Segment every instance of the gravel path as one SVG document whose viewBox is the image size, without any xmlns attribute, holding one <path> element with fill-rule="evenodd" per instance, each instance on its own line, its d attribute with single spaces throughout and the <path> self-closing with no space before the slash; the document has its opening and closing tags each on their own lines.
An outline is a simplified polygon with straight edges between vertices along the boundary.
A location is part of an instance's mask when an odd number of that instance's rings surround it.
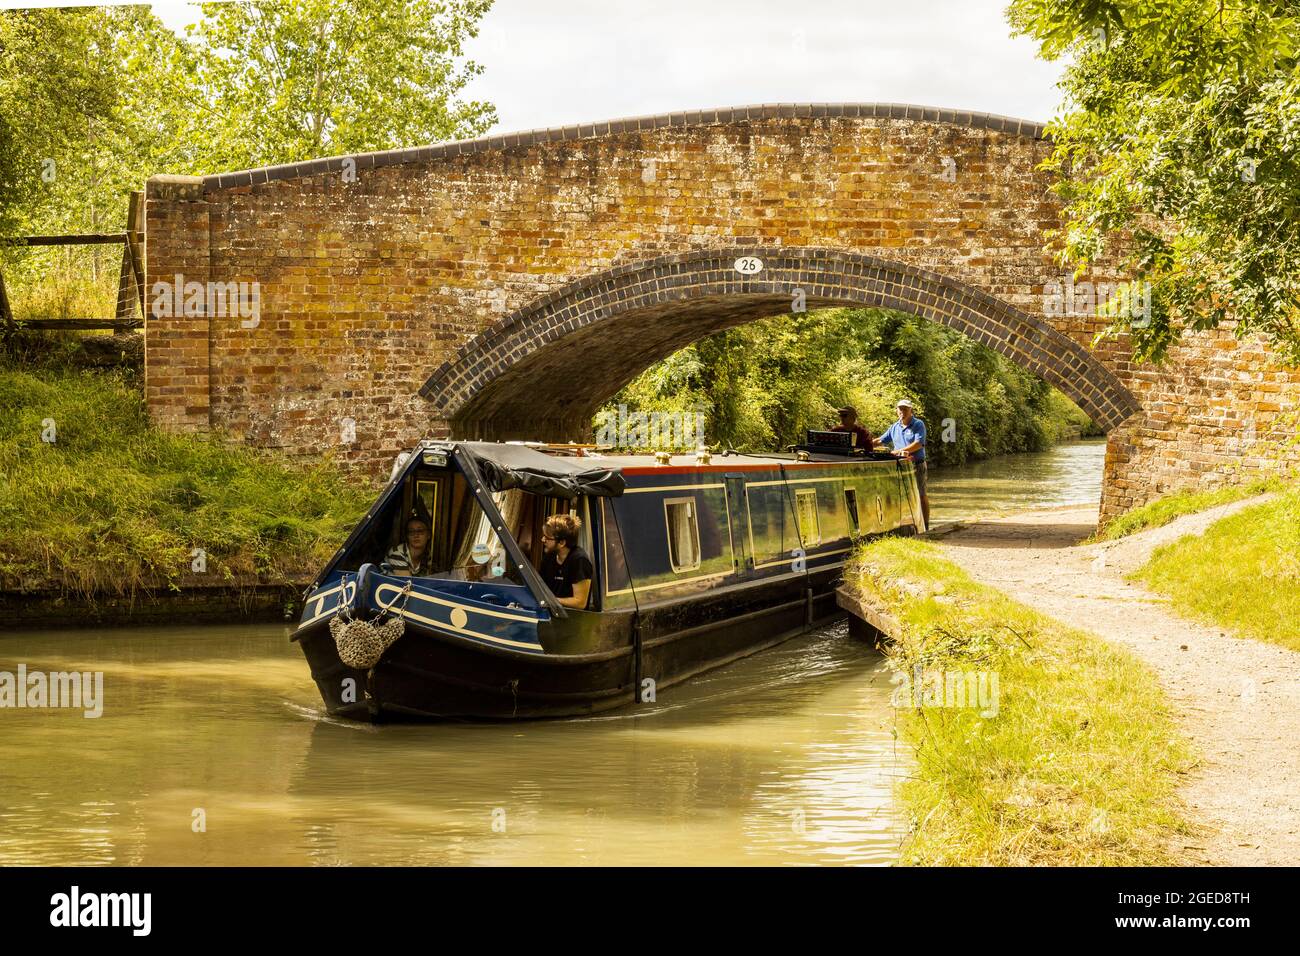
<svg viewBox="0 0 1300 956">
<path fill-rule="evenodd" d="M 1208 834 L 1186 850 L 1194 857 L 1215 865 L 1295 865 L 1300 863 L 1300 653 L 1232 634 L 1173 615 L 1164 599 L 1124 580 L 1123 574 L 1143 564 L 1153 548 L 1188 534 L 1201 534 L 1214 520 L 1265 499 L 1257 497 L 1181 518 L 1171 524 L 1115 542 L 1079 546 L 1095 529 L 1095 508 L 1035 512 L 972 523 L 942 538 L 943 552 L 974 577 L 1055 618 L 1129 649 L 1152 667 L 1173 702 L 1183 730 L 1197 748 L 1201 760 L 1180 792 L 1192 819 L 1206 827 Z"/>
</svg>

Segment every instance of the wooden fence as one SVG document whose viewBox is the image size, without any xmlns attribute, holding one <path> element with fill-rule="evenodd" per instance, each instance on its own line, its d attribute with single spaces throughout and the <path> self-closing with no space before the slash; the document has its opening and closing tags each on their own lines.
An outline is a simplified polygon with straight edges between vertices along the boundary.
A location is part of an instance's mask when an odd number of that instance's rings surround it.
<svg viewBox="0 0 1300 956">
<path fill-rule="evenodd" d="M 0 239 L 0 244 L 11 246 L 56 246 L 122 244 L 123 252 L 114 317 L 31 318 L 22 320 L 21 325 L 28 328 L 71 330 L 109 330 L 119 332 L 142 328 L 146 314 L 143 257 L 144 192 L 132 192 L 130 198 L 127 227 L 124 233 L 103 234 L 27 236 Z M 7 330 L 16 326 L 2 271 L 0 269 L 0 321 Z"/>
</svg>

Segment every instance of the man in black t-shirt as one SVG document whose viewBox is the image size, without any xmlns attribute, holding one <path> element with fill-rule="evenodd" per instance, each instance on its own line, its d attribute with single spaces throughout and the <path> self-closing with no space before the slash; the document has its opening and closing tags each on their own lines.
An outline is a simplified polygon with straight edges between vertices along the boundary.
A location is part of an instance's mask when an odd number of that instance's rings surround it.
<svg viewBox="0 0 1300 956">
<path fill-rule="evenodd" d="M 557 514 L 547 519 L 542 536 L 544 553 L 539 574 L 564 607 L 586 609 L 589 600 L 593 571 L 592 561 L 578 545 L 579 520 L 575 517 L 567 514 Z"/>
</svg>

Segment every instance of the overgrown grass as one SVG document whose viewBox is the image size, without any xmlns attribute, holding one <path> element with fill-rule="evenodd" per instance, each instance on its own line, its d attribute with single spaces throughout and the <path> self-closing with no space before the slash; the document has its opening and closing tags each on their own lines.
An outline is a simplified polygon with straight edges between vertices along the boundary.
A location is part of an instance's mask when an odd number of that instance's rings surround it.
<svg viewBox="0 0 1300 956">
<path fill-rule="evenodd" d="M 28 319 L 111 318 L 116 314 L 122 247 L 118 245 L 24 248 L 0 256 L 0 267 L 4 268 L 8 294 L 15 319 L 21 322 Z"/>
<path fill-rule="evenodd" d="M 0 528 L 0 587 L 14 587 L 20 582 L 50 583 L 78 593 L 122 594 L 189 575 L 195 548 L 206 552 L 206 574 L 217 580 L 251 574 L 282 581 L 312 570 L 329 557 L 365 509 L 374 491 L 363 482 L 344 480 L 327 461 L 309 469 L 288 466 L 258 452 L 199 437 L 167 434 L 150 426 L 139 393 L 123 375 L 44 368 L 28 372 L 0 364 Z"/>
<path fill-rule="evenodd" d="M 1155 550 L 1147 564 L 1132 576 L 1156 592 L 1167 595 L 1176 611 L 1210 622 L 1236 633 L 1300 650 L 1300 487 L 1293 487 L 1277 498 L 1242 510 L 1215 522 L 1201 536 L 1188 536 Z"/>
<path fill-rule="evenodd" d="M 914 829 L 904 848 L 903 863 L 911 865 L 1157 865 L 1184 862 L 1180 842 L 1194 830 L 1181 816 L 1174 795 L 1178 778 L 1192 763 L 1189 746 L 1177 733 L 1166 701 L 1153 675 L 1136 659 L 1090 635 L 1065 626 L 973 581 L 927 542 L 892 539 L 865 547 L 845 576 L 848 583 L 899 618 L 904 633 L 888 652 L 899 674 L 984 671 L 999 676 L 995 715 L 982 717 L 978 708 L 916 707 L 905 694 L 898 712 L 900 732 L 917 751 L 917 775 L 902 785 L 902 796 Z"/>
<path fill-rule="evenodd" d="M 1188 489 L 1172 493 L 1134 509 L 1112 520 L 1093 540 L 1115 540 L 1141 531 L 1166 525 L 1179 517 L 1286 487 L 1287 480 L 1278 476 L 1258 479 L 1242 484 L 1201 491 Z"/>
</svg>

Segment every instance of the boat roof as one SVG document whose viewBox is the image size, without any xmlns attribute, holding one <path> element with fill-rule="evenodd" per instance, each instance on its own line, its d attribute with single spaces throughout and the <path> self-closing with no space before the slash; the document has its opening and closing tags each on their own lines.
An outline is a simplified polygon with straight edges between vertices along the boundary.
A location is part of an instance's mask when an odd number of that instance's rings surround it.
<svg viewBox="0 0 1300 956">
<path fill-rule="evenodd" d="M 794 454 L 750 455 L 735 454 L 729 455 L 713 454 L 708 463 L 700 462 L 694 454 L 672 455 L 666 462 L 661 462 L 652 455 L 636 455 L 612 456 L 599 459 L 629 476 L 659 473 L 666 474 L 689 472 L 723 473 L 741 471 L 774 471 L 779 467 L 793 471 L 874 464 L 873 458 L 810 454 L 807 459 L 801 460 Z"/>
<path fill-rule="evenodd" d="M 616 497 L 622 494 L 625 486 L 621 470 L 604 458 L 573 455 L 552 455 L 535 446 L 519 443 L 455 442 L 453 451 L 461 464 L 476 472 L 493 492 L 517 488 L 533 493 L 570 499 L 586 494 L 607 497 Z"/>
<path fill-rule="evenodd" d="M 652 472 L 669 473 L 687 471 L 722 472 L 740 470 L 771 470 L 781 466 L 794 469 L 870 463 L 880 459 L 808 452 L 802 460 L 797 453 L 743 454 L 732 452 L 712 452 L 707 463 L 699 461 L 695 452 L 670 453 L 665 462 L 655 453 L 625 454 L 588 445 L 550 444 L 539 442 L 494 442 L 444 440 L 427 442 L 431 445 L 455 445 L 472 453 L 476 459 L 490 461 L 516 476 L 524 473 L 587 486 L 581 493 L 610 494 L 607 476 L 609 472 L 623 472 L 634 475 Z M 529 479 L 506 485 L 532 490 Z"/>
</svg>

